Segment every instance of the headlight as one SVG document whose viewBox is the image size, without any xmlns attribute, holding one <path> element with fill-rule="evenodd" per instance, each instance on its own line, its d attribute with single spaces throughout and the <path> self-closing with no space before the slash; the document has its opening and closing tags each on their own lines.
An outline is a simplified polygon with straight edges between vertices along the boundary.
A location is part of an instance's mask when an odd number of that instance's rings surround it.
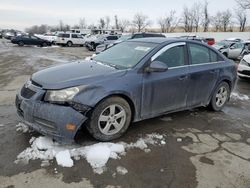
<svg viewBox="0 0 250 188">
<path fill-rule="evenodd" d="M 44 99 L 45 101 L 56 102 L 62 102 L 69 101 L 81 90 L 77 87 L 71 87 L 73 88 L 69 88 L 61 90 L 49 90 L 47 91 Z"/>
<path fill-rule="evenodd" d="M 242 65 L 249 66 L 248 62 L 243 59 L 242 59 L 240 63 Z"/>
</svg>

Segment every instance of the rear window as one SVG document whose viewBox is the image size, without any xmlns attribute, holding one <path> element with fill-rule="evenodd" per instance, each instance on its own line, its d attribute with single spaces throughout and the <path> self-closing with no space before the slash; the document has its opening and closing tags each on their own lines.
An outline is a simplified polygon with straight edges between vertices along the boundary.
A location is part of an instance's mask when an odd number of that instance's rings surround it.
<svg viewBox="0 0 250 188">
<path fill-rule="evenodd" d="M 109 36 L 108 35 L 107 40 L 117 40 L 119 38 L 116 36 Z"/>
<path fill-rule="evenodd" d="M 70 34 L 67 34 L 62 33 L 58 34 L 58 37 L 67 38 L 71 37 L 70 36 Z"/>
</svg>

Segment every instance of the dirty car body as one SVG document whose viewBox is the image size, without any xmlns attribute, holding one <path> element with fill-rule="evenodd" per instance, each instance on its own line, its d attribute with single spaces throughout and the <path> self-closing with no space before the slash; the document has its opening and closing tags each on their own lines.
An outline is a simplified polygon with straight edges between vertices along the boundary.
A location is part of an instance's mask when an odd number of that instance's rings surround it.
<svg viewBox="0 0 250 188">
<path fill-rule="evenodd" d="M 236 69 L 234 64 L 214 49 L 206 45 L 194 41 L 173 39 L 155 38 L 149 38 L 145 39 L 137 39 L 121 43 L 97 55 L 93 60 L 66 64 L 57 66 L 40 71 L 32 75 L 31 79 L 26 83 L 16 97 L 16 105 L 19 116 L 31 127 L 41 133 L 50 136 L 59 141 L 70 141 L 74 140 L 77 131 L 88 122 L 90 114 L 101 101 L 113 96 L 117 96 L 127 101 L 131 109 L 132 115 L 131 122 L 135 122 L 154 117 L 167 113 L 188 109 L 200 106 L 206 106 L 210 103 L 213 91 L 223 81 L 227 82 L 231 91 L 234 86 L 236 79 Z M 70 125 L 76 125 L 75 129 L 70 130 Z M 129 55 L 129 57 L 122 54 L 121 52 Z"/>
</svg>

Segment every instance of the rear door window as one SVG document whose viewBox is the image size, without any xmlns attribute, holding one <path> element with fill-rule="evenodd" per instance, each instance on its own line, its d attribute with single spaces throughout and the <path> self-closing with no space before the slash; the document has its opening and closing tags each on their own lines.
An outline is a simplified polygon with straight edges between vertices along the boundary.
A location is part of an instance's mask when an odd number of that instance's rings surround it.
<svg viewBox="0 0 250 188">
<path fill-rule="evenodd" d="M 198 64 L 202 64 L 211 62 L 210 61 L 210 56 L 209 49 L 207 47 L 196 44 L 191 44 L 193 43 L 189 44 L 189 49 L 190 53 L 191 61 L 193 65 Z"/>
<path fill-rule="evenodd" d="M 189 44 L 189 48 L 191 61 L 192 64 L 203 64 L 213 62 L 223 61 L 223 60 L 217 53 L 210 49 L 204 46 L 196 44 Z"/>
<path fill-rule="evenodd" d="M 165 63 L 169 68 L 173 67 L 177 67 L 182 66 L 185 64 L 185 50 L 184 45 L 179 45 L 181 46 L 176 46 L 169 49 L 164 52 L 155 59 L 153 60 L 155 61 L 159 61 Z"/>
</svg>

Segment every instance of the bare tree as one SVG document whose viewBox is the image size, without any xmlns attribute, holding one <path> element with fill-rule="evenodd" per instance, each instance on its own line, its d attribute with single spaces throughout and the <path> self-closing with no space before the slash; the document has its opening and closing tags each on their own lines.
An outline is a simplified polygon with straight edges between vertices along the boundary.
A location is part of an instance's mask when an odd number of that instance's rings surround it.
<svg viewBox="0 0 250 188">
<path fill-rule="evenodd" d="M 79 21 L 79 29 L 85 29 L 87 27 L 85 18 L 80 18 Z"/>
<path fill-rule="evenodd" d="M 226 32 L 228 28 L 228 27 L 230 24 L 232 20 L 231 21 L 232 17 L 232 13 L 229 9 L 227 10 L 222 12 L 221 20 L 223 28 L 223 31 Z"/>
<path fill-rule="evenodd" d="M 119 23 L 118 16 L 116 15 L 114 16 L 115 22 L 115 29 L 119 29 Z"/>
<path fill-rule="evenodd" d="M 241 8 L 246 9 L 250 9 L 250 0 L 236 0 L 236 1 L 240 6 Z"/>
<path fill-rule="evenodd" d="M 215 31 L 217 32 L 222 30 L 222 13 L 219 11 L 218 11 L 215 16 L 214 15 L 211 19 L 211 23 Z"/>
<path fill-rule="evenodd" d="M 30 28 L 26 28 L 25 30 L 27 33 L 34 34 L 43 34 L 47 32 L 48 30 L 48 26 L 43 24 L 43 25 L 38 26 L 38 25 L 31 26 Z"/>
<path fill-rule="evenodd" d="M 185 32 L 191 32 L 193 31 L 194 23 L 194 16 L 192 10 L 193 9 L 190 9 L 186 6 L 184 6 L 183 11 L 183 19 L 182 17 L 183 28 Z"/>
<path fill-rule="evenodd" d="M 201 10 L 202 6 L 201 3 L 194 3 L 191 9 L 191 15 L 193 18 L 193 20 L 195 32 L 198 32 L 201 20 L 202 11 Z"/>
<path fill-rule="evenodd" d="M 106 15 L 105 20 L 106 29 L 109 29 L 110 25 L 110 18 L 111 17 L 107 16 Z"/>
<path fill-rule="evenodd" d="M 59 23 L 59 30 L 62 31 L 64 30 L 64 24 L 62 20 L 60 20 Z"/>
<path fill-rule="evenodd" d="M 99 21 L 99 27 L 100 29 L 104 29 L 106 24 L 105 25 L 105 20 L 102 18 L 100 18 Z"/>
<path fill-rule="evenodd" d="M 203 31 L 206 32 L 207 32 L 209 27 L 210 22 L 210 18 L 208 12 L 208 2 L 209 1 L 205 0 L 203 6 L 202 20 L 201 23 L 202 21 Z"/>
<path fill-rule="evenodd" d="M 176 12 L 177 11 L 171 10 L 169 14 L 164 17 L 158 19 L 158 24 L 159 24 L 161 28 L 161 32 L 164 33 L 169 32 L 173 32 L 177 26 L 179 22 L 179 19 L 175 16 Z"/>
<path fill-rule="evenodd" d="M 130 25 L 130 21 L 126 19 L 123 19 L 119 21 L 119 25 L 118 29 L 122 30 L 120 31 L 122 32 L 126 31 L 126 30 Z"/>
<path fill-rule="evenodd" d="M 133 19 L 132 23 L 136 28 L 138 32 L 141 32 L 142 31 L 151 24 L 150 20 L 147 18 L 149 17 L 140 13 L 138 13 L 134 15 L 134 19 Z"/>
<path fill-rule="evenodd" d="M 240 8 L 240 9 L 235 10 L 236 14 L 236 19 L 238 23 L 239 27 L 239 31 L 242 32 L 246 31 L 245 30 L 246 22 L 247 22 L 247 18 L 246 11 L 244 9 Z"/>
</svg>

